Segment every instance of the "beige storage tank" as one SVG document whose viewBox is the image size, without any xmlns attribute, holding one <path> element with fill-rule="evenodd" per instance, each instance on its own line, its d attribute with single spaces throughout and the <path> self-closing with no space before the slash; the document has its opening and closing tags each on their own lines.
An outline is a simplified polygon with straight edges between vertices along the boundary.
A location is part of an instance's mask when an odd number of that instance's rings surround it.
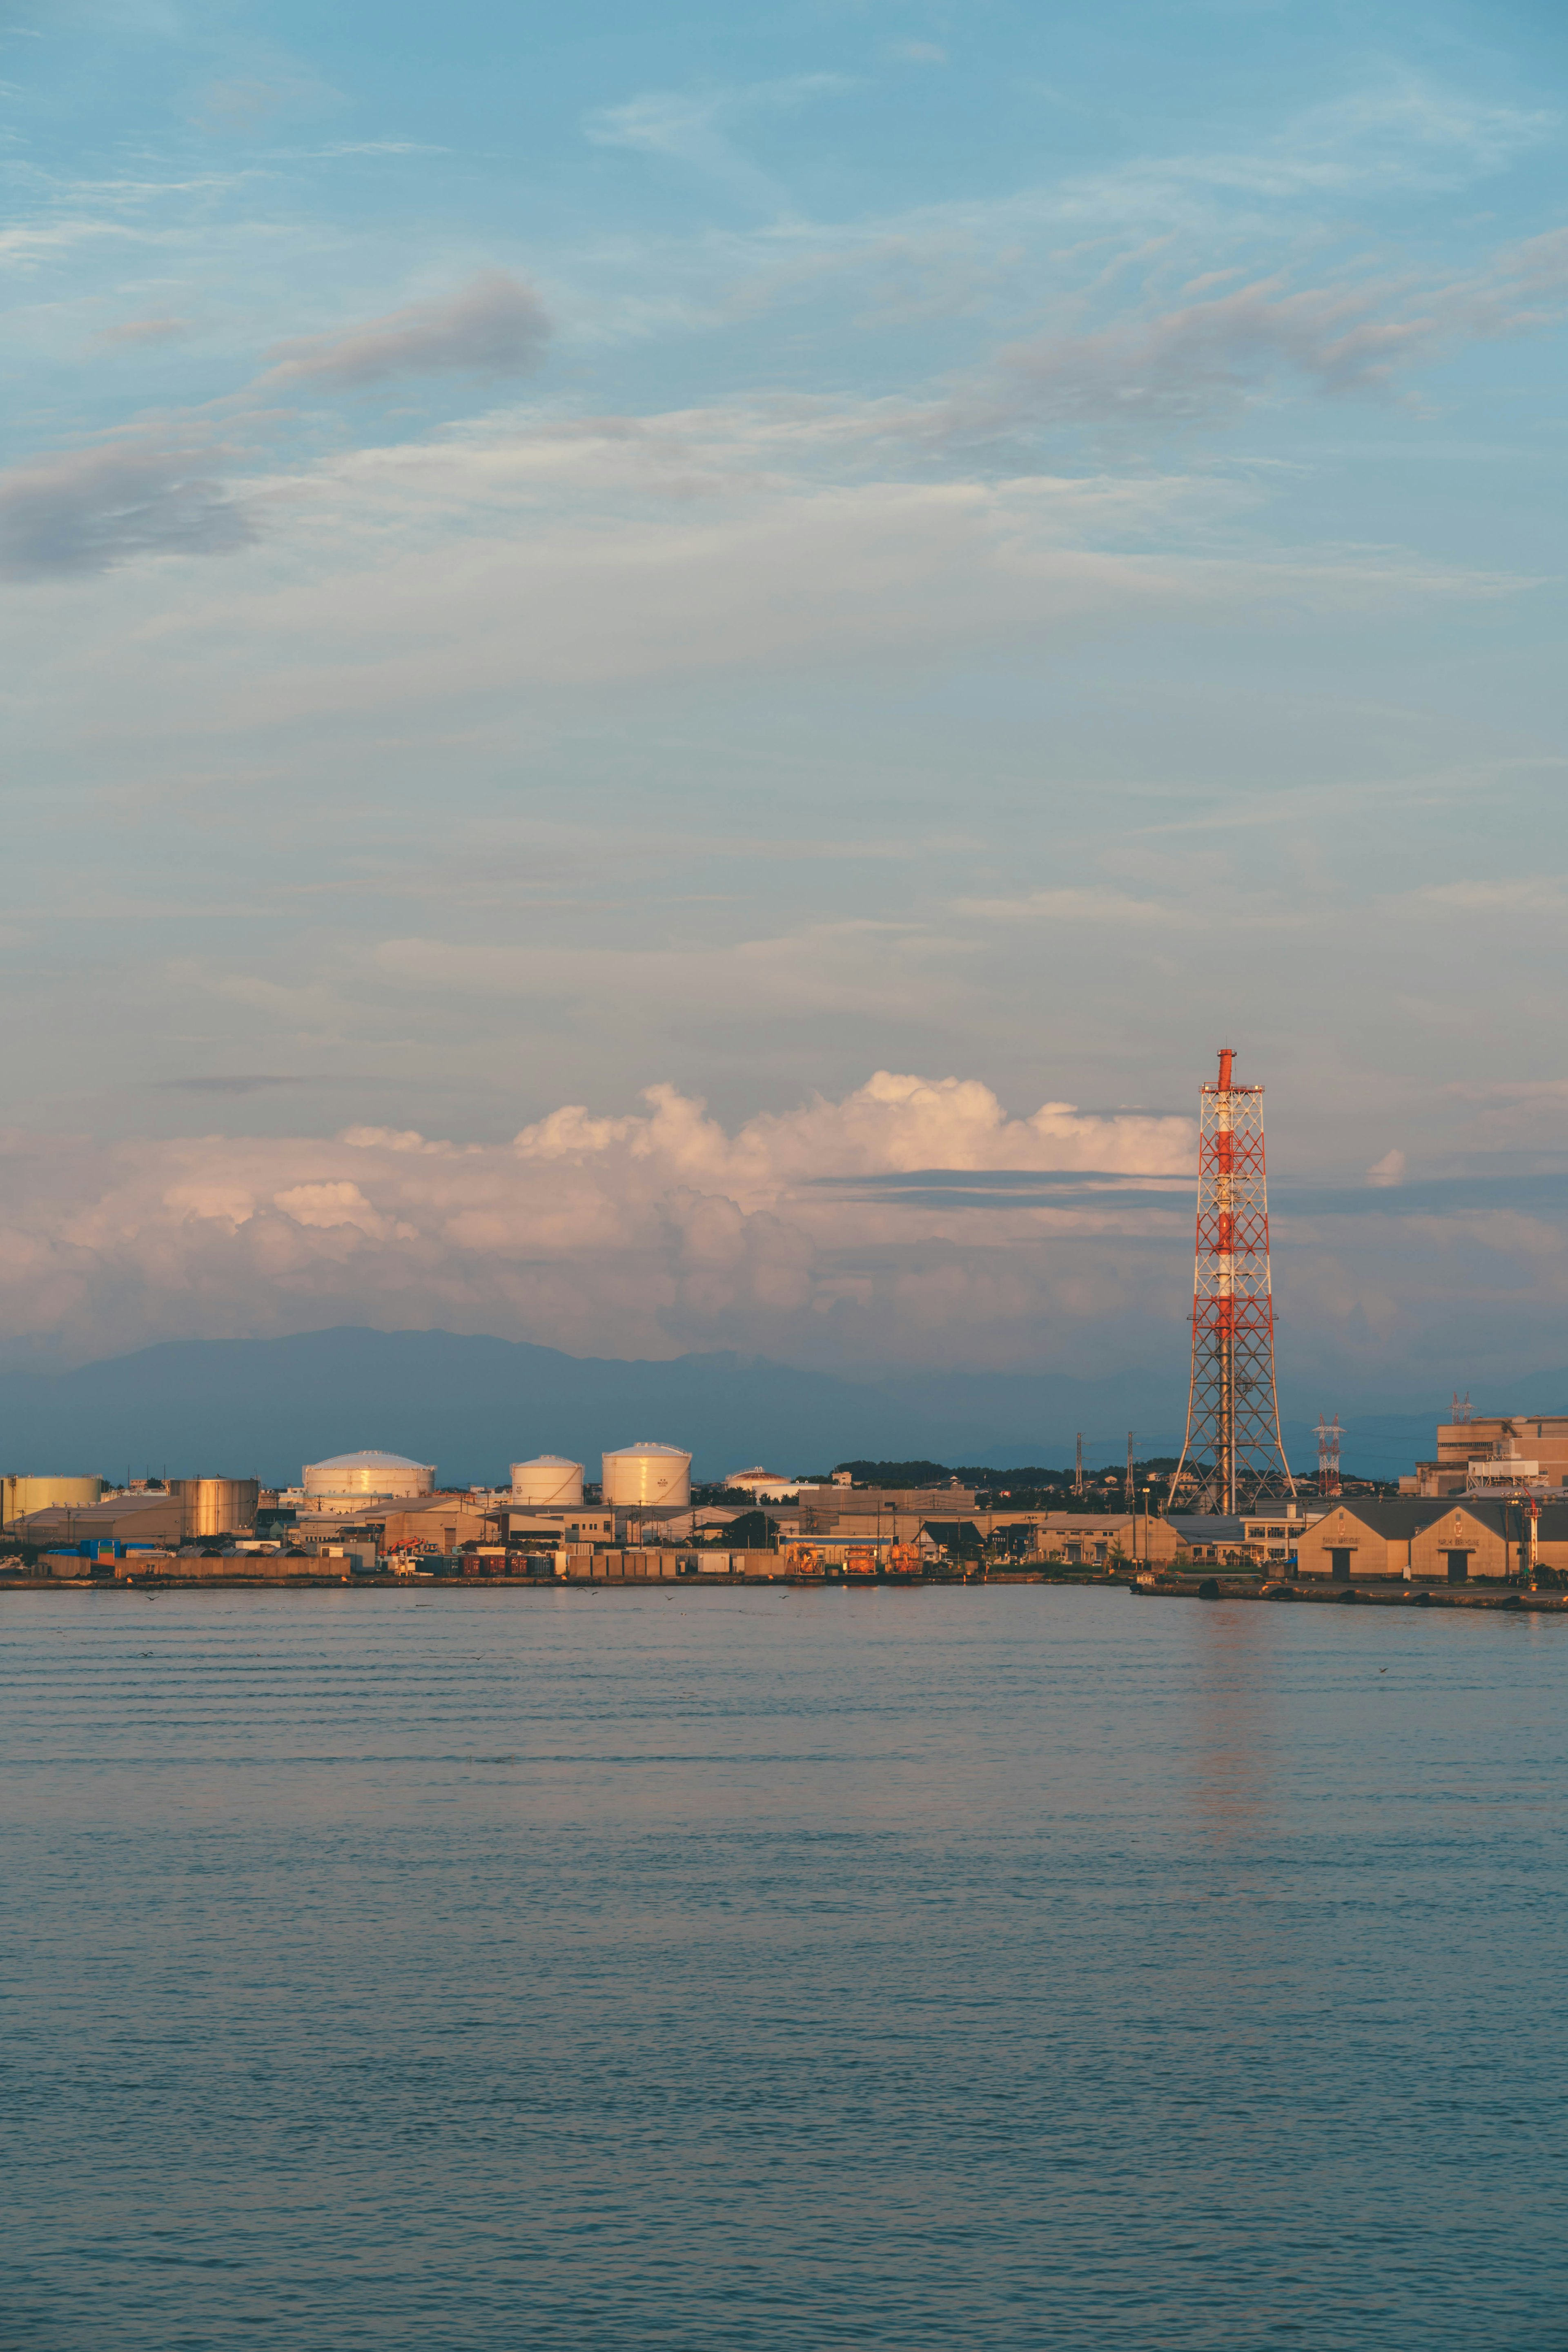
<svg viewBox="0 0 1568 2352">
<path fill-rule="evenodd" d="M 106 1489 L 102 1477 L 73 1475 L 5 1475 L 0 1484 L 0 1524 L 10 1526 L 14 1520 L 32 1511 L 58 1506 L 73 1509 L 97 1503 Z"/>
<path fill-rule="evenodd" d="M 368 1450 L 348 1454 L 304 1465 L 302 1482 L 307 1504 L 361 1502 L 370 1499 L 401 1499 L 429 1495 L 434 1491 L 435 1465 L 423 1464 L 389 1453 Z"/>
<path fill-rule="evenodd" d="M 556 1509 L 581 1507 L 584 1497 L 584 1465 L 562 1457 L 545 1455 L 510 1465 L 510 1502 L 521 1507 Z"/>
<path fill-rule="evenodd" d="M 259 1499 L 259 1484 L 255 1480 L 201 1476 L 169 1480 L 169 1488 L 181 1504 L 182 1541 L 250 1531 L 255 1528 Z"/>
<path fill-rule="evenodd" d="M 603 1455 L 603 1500 L 606 1507 L 687 1508 L 690 1500 L 690 1453 L 655 1442 L 644 1441 Z"/>
</svg>

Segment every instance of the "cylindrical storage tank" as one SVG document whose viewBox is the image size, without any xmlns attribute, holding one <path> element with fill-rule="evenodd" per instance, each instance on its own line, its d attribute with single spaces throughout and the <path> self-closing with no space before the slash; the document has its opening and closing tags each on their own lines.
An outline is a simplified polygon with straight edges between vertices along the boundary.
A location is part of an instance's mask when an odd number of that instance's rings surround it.
<svg viewBox="0 0 1568 2352">
<path fill-rule="evenodd" d="M 510 1465 L 511 1501 L 520 1507 L 555 1509 L 581 1507 L 584 1497 L 584 1465 L 562 1457 L 545 1455 Z"/>
<path fill-rule="evenodd" d="M 80 1508 L 98 1502 L 106 1488 L 101 1476 L 72 1475 L 48 1475 L 6 1474 L 0 1484 L 0 1523 L 8 1526 L 16 1519 L 30 1512 L 57 1506 L 68 1508 Z"/>
<path fill-rule="evenodd" d="M 306 1498 L 361 1502 L 369 1499 L 399 1499 L 429 1495 L 434 1491 L 435 1465 L 423 1464 L 389 1453 L 368 1450 L 335 1456 L 303 1467 L 302 1484 Z"/>
<path fill-rule="evenodd" d="M 259 1484 L 255 1480 L 203 1476 L 170 1480 L 170 1489 L 181 1501 L 182 1540 L 245 1532 L 254 1529 L 259 1501 Z"/>
<path fill-rule="evenodd" d="M 658 1443 L 644 1441 L 603 1455 L 603 1498 L 605 1506 L 685 1508 L 690 1504 L 690 1453 Z"/>
</svg>

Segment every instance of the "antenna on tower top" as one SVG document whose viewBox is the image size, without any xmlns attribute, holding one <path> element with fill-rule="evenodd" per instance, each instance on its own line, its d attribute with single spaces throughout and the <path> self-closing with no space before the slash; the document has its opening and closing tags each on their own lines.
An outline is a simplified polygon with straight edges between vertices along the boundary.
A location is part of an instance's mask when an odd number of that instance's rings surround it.
<svg viewBox="0 0 1568 2352">
<path fill-rule="evenodd" d="M 1261 1087 L 1234 1087 L 1235 1048 L 1219 1048 L 1219 1083 L 1201 1089 L 1192 1360 L 1187 1423 L 1182 1455 L 1172 1486 L 1173 1498 L 1191 1454 L 1201 1484 L 1198 1507 L 1233 1514 L 1270 1497 L 1297 1492 L 1282 1444 L 1277 1397 Z"/>
</svg>

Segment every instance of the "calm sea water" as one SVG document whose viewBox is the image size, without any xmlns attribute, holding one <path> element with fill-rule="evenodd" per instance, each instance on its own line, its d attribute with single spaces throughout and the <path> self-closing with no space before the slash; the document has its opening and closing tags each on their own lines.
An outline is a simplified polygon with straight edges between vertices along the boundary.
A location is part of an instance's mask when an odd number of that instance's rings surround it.
<svg viewBox="0 0 1568 2352">
<path fill-rule="evenodd" d="M 1197 2347 L 1568 2347 L 1568 2053 L 1564 2053 L 1568 1620 L 1178 1603 L 1030 1587 L 906 1592 L 16 1594 L 0 1601 L 5 1887 L 3 2342 L 45 2352 L 353 2352 L 1039 2347 L 1053 2352 L 1197 2352 Z"/>
</svg>

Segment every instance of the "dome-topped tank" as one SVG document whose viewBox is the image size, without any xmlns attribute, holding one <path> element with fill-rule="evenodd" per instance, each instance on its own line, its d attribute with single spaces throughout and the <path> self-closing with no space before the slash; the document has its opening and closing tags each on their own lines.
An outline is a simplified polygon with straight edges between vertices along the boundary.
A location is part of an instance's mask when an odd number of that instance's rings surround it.
<svg viewBox="0 0 1568 2352">
<path fill-rule="evenodd" d="M 583 1501 L 584 1465 L 565 1458 L 548 1454 L 510 1465 L 511 1502 L 524 1507 L 556 1509 L 580 1507 Z"/>
<path fill-rule="evenodd" d="M 435 1466 L 386 1452 L 363 1449 L 304 1465 L 302 1484 L 306 1496 L 335 1500 L 400 1499 L 431 1494 L 434 1488 Z"/>
<path fill-rule="evenodd" d="M 690 1453 L 656 1442 L 643 1441 L 603 1455 L 603 1496 L 605 1506 L 685 1508 L 690 1504 Z"/>
</svg>

